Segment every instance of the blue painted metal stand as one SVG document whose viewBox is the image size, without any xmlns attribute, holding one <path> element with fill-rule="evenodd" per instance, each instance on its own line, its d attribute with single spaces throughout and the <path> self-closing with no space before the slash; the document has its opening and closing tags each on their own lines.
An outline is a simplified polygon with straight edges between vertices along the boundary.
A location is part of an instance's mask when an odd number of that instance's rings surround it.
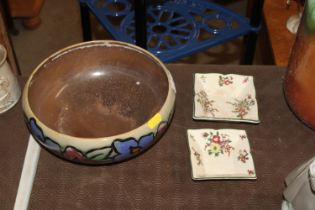
<svg viewBox="0 0 315 210">
<path fill-rule="evenodd" d="M 138 39 L 137 44 L 147 49 L 158 57 L 164 62 L 171 62 L 192 54 L 197 52 L 228 41 L 240 36 L 247 34 L 257 35 L 260 27 L 260 22 L 253 27 L 248 19 L 234 12 L 219 5 L 203 0 L 175 0 L 163 1 L 163 3 L 153 3 L 159 1 L 149 1 L 141 0 L 140 5 L 136 5 L 136 10 L 142 10 L 146 10 L 146 17 L 138 11 L 135 16 L 134 10 L 135 8 L 130 0 L 80 0 L 84 40 L 91 40 L 89 24 L 86 19 L 86 9 L 92 12 L 101 24 L 105 28 L 110 32 L 114 39 L 135 44 Z M 255 43 L 256 39 L 250 38 L 253 43 L 248 43 L 250 48 Z M 136 35 L 135 18 L 137 21 L 137 37 Z M 253 58 L 250 58 L 245 62 L 250 63 Z M 144 24 L 148 27 L 142 28 L 140 24 Z M 138 0 L 133 0 L 138 4 Z"/>
</svg>

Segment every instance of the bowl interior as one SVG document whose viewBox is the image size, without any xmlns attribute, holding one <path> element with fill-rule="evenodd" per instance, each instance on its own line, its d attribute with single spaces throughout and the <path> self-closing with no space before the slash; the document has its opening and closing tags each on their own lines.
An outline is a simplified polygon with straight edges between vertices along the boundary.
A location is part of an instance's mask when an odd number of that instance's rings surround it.
<svg viewBox="0 0 315 210">
<path fill-rule="evenodd" d="M 36 72 L 33 76 L 30 81 L 28 98 L 31 109 L 39 120 L 50 128 L 61 133 L 77 137 L 88 138 L 105 137 L 120 134 L 131 130 L 138 127 L 146 122 L 159 111 L 167 97 L 168 89 L 168 82 L 167 77 L 161 66 L 149 55 L 127 46 L 113 45 L 110 46 L 94 44 L 72 48 L 48 59 Z"/>
</svg>

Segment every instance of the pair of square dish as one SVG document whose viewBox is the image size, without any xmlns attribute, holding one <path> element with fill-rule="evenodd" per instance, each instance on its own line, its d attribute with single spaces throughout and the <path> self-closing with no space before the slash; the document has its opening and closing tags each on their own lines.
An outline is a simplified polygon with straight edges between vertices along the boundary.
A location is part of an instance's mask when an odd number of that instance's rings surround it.
<svg viewBox="0 0 315 210">
<path fill-rule="evenodd" d="M 187 132 L 190 154 L 192 170 L 192 177 L 194 180 L 213 179 L 256 179 L 256 174 L 253 160 L 250 149 L 248 137 L 244 130 L 228 129 L 222 129 L 218 130 L 210 129 L 188 129 Z M 258 113 L 258 109 L 254 84 L 253 77 L 233 74 L 225 75 L 213 73 L 204 74 L 198 73 L 194 75 L 194 102 L 193 119 L 198 120 L 223 121 L 228 121 L 254 123 L 259 123 Z"/>
</svg>

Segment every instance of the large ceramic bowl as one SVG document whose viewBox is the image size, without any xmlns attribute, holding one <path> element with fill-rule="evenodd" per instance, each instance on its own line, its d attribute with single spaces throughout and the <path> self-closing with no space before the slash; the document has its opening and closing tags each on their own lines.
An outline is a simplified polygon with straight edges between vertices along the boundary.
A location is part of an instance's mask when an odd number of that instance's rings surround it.
<svg viewBox="0 0 315 210">
<path fill-rule="evenodd" d="M 25 86 L 23 94 L 23 107 L 28 127 L 33 137 L 44 147 L 53 153 L 65 159 L 76 162 L 90 164 L 102 164 L 116 162 L 131 158 L 150 147 L 165 131 L 170 122 L 174 110 L 175 98 L 175 87 L 171 75 L 164 65 L 154 56 L 148 52 L 136 46 L 116 41 L 93 41 L 73 45 L 57 52 L 46 59 L 32 73 Z"/>
</svg>

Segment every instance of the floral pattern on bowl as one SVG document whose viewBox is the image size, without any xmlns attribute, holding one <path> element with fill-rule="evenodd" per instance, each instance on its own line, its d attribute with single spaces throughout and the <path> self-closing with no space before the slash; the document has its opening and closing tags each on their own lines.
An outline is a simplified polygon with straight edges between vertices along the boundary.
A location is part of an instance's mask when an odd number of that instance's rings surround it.
<svg viewBox="0 0 315 210">
<path fill-rule="evenodd" d="M 196 180 L 213 179 L 256 179 L 256 173 L 247 135 L 244 130 L 228 129 L 222 129 L 218 130 L 210 129 L 188 129 L 187 132 L 192 170 L 192 179 Z"/>
<path fill-rule="evenodd" d="M 259 123 L 258 109 L 254 84 L 252 76 L 247 76 L 232 74 L 225 75 L 214 73 L 205 74 L 197 73 L 194 76 L 194 105 L 193 118 L 197 120 L 231 121 L 255 123 Z"/>
<path fill-rule="evenodd" d="M 105 146 L 100 148 L 94 148 L 87 151 L 83 151 L 76 147 L 67 145 L 63 146 L 57 143 L 57 141 L 53 140 L 45 135 L 43 131 L 39 126 L 34 118 L 27 120 L 26 118 L 26 123 L 29 130 L 32 135 L 32 137 L 44 147 L 54 154 L 68 160 L 75 162 L 89 164 L 102 164 L 118 162 L 128 159 L 137 155 L 141 153 L 151 146 L 162 136 L 169 124 L 170 118 L 168 122 L 163 121 L 159 123 L 157 127 L 157 131 L 154 135 L 152 132 L 137 139 L 133 137 L 130 137 L 126 139 L 115 139 L 109 146 Z"/>
</svg>

